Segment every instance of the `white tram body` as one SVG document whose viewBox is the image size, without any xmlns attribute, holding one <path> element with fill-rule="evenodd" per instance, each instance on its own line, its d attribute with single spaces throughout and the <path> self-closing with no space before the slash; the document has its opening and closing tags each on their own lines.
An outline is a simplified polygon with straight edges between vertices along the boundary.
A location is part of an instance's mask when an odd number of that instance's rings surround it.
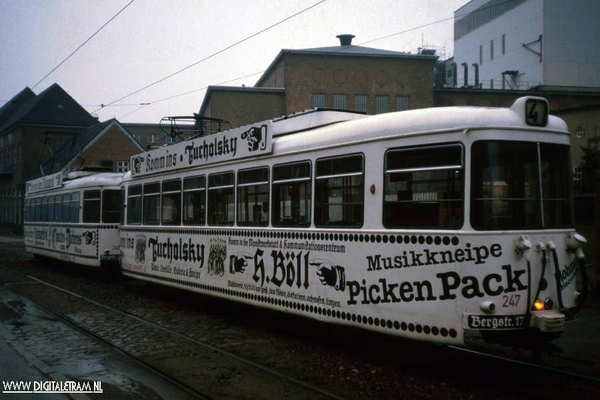
<svg viewBox="0 0 600 400">
<path fill-rule="evenodd" d="M 423 109 L 370 116 L 349 113 L 315 110 L 197 138 L 134 156 L 131 161 L 133 168 L 124 178 L 126 214 L 121 230 L 121 269 L 126 276 L 331 322 L 349 325 L 415 339 L 463 346 L 470 331 L 503 335 L 511 331 L 536 331 L 546 338 L 558 336 L 579 302 L 575 279 L 584 239 L 574 232 L 569 162 L 569 134 L 565 122 L 548 114 L 548 104 L 544 98 L 523 97 L 508 108 L 456 107 Z"/>
<path fill-rule="evenodd" d="M 124 173 L 95 173 L 87 171 L 76 171 L 68 173 L 59 173 L 28 181 L 26 187 L 24 226 L 24 243 L 26 251 L 38 256 L 42 256 L 94 267 L 117 264 L 119 259 L 119 227 L 122 204 L 122 197 L 120 184 Z"/>
</svg>

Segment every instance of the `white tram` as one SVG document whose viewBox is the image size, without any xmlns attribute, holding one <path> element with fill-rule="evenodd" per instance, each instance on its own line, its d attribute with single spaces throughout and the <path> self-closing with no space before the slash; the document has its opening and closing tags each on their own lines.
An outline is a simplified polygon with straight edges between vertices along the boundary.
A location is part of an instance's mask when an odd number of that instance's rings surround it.
<svg viewBox="0 0 600 400">
<path fill-rule="evenodd" d="M 78 264 L 96 267 L 118 265 L 119 247 L 119 227 L 122 204 L 122 197 L 120 185 L 124 173 L 101 173 L 86 171 L 77 171 L 68 173 L 58 173 L 27 182 L 26 189 L 24 223 L 24 244 L 26 250 L 34 255 L 58 259 Z"/>
<path fill-rule="evenodd" d="M 508 333 L 541 332 L 543 340 L 558 337 L 582 298 L 576 290 L 576 271 L 583 259 L 584 238 L 574 232 L 570 178 L 569 134 L 564 121 L 548 114 L 548 104 L 544 98 L 523 97 L 508 108 L 459 107 L 422 109 L 371 116 L 343 112 L 314 110 L 205 136 L 131 157 L 132 170 L 124 178 L 126 212 L 121 231 L 121 269 L 126 276 L 327 321 L 425 341 L 462 345 L 470 332 L 502 337 Z"/>
</svg>

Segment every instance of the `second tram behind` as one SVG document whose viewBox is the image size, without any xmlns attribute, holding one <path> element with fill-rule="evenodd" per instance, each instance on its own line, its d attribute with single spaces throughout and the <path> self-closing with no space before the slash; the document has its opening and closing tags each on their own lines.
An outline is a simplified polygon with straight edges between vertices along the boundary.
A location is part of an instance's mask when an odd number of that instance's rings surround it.
<svg viewBox="0 0 600 400">
<path fill-rule="evenodd" d="M 87 171 L 75 171 L 67 173 L 58 173 L 27 182 L 26 191 L 24 221 L 24 243 L 26 251 L 36 255 L 94 267 L 107 267 L 118 266 L 119 248 L 119 227 L 122 204 L 121 183 L 124 173 L 102 173 Z"/>
</svg>

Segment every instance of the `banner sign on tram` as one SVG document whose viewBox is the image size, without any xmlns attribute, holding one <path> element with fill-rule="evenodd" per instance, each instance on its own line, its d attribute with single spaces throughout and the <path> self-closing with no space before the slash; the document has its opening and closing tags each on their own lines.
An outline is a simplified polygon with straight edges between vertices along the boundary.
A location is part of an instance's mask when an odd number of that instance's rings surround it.
<svg viewBox="0 0 600 400">
<path fill-rule="evenodd" d="M 45 176 L 26 182 L 26 194 L 30 194 L 53 189 L 62 187 L 64 176 L 64 172 L 60 172 L 54 174 Z"/>
<path fill-rule="evenodd" d="M 266 121 L 259 124 L 246 126 L 219 133 L 200 137 L 132 156 L 131 161 L 131 176 L 141 176 L 186 168 L 203 166 L 221 162 L 267 154 L 272 152 L 272 121 Z"/>
</svg>

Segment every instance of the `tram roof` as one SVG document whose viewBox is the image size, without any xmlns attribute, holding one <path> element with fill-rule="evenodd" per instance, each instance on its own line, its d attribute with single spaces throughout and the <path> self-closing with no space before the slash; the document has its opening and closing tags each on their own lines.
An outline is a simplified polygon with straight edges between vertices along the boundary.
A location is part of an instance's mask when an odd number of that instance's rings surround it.
<svg viewBox="0 0 600 400">
<path fill-rule="evenodd" d="M 524 102 L 526 98 L 520 98 L 510 107 L 453 106 L 411 110 L 368 116 L 355 117 L 336 124 L 332 123 L 325 126 L 320 126 L 292 135 L 276 138 L 284 135 L 274 133 L 275 145 L 281 150 L 291 150 L 290 147 L 301 148 L 362 140 L 368 138 L 439 133 L 492 128 L 503 129 L 539 130 L 552 131 L 568 135 L 568 129 L 566 123 L 558 117 L 549 115 L 546 126 L 529 126 L 525 121 L 525 113 Z M 274 132 L 278 131 L 277 125 L 278 121 L 273 120 Z"/>
<path fill-rule="evenodd" d="M 318 109 L 305 111 L 287 116 L 260 122 L 218 133 L 204 136 L 132 156 L 131 161 L 132 171 L 127 177 L 150 175 L 242 159 L 249 159 L 275 152 L 279 154 L 368 141 L 384 140 L 393 137 L 429 135 L 488 129 L 553 132 L 557 134 L 568 135 L 567 127 L 563 119 L 548 115 L 548 102 L 540 97 L 527 96 L 517 99 L 509 108 L 463 106 L 430 108 L 388 113 L 370 116 L 361 113 Z"/>
</svg>

